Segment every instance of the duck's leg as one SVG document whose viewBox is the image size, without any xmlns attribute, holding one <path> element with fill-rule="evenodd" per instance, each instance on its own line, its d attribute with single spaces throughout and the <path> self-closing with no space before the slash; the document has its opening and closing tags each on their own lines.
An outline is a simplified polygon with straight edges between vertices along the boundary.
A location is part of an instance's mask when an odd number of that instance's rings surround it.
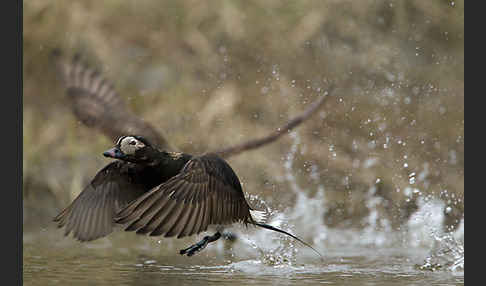
<svg viewBox="0 0 486 286">
<path fill-rule="evenodd" d="M 221 237 L 221 233 L 217 231 L 214 235 L 210 236 L 205 236 L 202 240 L 195 244 L 185 249 L 180 250 L 180 254 L 182 255 L 187 254 L 187 256 L 191 256 L 205 248 L 208 244 L 217 240 Z"/>
</svg>

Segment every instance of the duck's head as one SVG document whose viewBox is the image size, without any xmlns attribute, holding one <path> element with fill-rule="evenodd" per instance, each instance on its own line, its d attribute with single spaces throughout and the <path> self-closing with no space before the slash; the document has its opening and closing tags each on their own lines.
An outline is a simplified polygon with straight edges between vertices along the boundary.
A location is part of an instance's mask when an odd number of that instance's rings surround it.
<svg viewBox="0 0 486 286">
<path fill-rule="evenodd" d="M 141 136 L 133 135 L 129 135 L 125 136 L 121 136 L 117 141 L 114 147 L 108 150 L 103 153 L 104 156 L 134 163 L 141 163 L 148 162 L 152 161 L 153 157 L 157 151 L 146 139 Z"/>
</svg>

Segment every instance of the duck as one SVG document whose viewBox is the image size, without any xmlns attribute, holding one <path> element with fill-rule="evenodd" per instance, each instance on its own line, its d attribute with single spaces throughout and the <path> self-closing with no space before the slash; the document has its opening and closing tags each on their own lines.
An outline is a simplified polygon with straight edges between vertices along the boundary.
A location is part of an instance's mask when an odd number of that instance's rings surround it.
<svg viewBox="0 0 486 286">
<path fill-rule="evenodd" d="M 256 226 L 288 235 L 316 252 L 322 259 L 322 255 L 309 244 L 296 236 L 285 231 L 264 223 L 266 218 L 266 212 L 252 209 L 247 202 L 239 179 L 232 167 L 222 158 L 215 153 L 207 153 L 200 155 L 192 155 L 180 152 L 164 151 L 160 150 L 147 139 L 139 135 L 124 135 L 118 138 L 113 147 L 103 152 L 103 156 L 115 159 L 100 170 L 75 199 L 53 219 L 59 228 L 64 228 L 64 236 L 72 234 L 74 238 L 82 242 L 91 241 L 108 235 L 119 225 L 125 231 L 143 235 L 183 238 L 211 230 L 216 231 L 211 235 L 206 235 L 202 240 L 178 252 L 182 255 L 192 256 L 205 248 L 208 244 L 221 238 L 225 227 L 237 223 Z"/>
</svg>

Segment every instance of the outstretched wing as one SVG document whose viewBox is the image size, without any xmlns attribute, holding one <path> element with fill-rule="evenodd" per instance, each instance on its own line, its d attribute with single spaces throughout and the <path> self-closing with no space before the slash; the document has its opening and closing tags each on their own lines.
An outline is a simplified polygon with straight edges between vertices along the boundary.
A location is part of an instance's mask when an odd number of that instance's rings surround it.
<svg viewBox="0 0 486 286">
<path fill-rule="evenodd" d="M 188 161 L 180 173 L 159 186 L 146 193 L 123 209 L 118 213 L 115 219 L 117 223 L 126 224 L 125 231 L 135 231 L 140 234 L 148 234 L 152 236 L 164 235 L 166 237 L 176 236 L 180 238 L 205 231 L 212 224 L 227 224 L 239 221 L 246 223 L 252 221 L 249 207 L 244 197 L 239 180 L 231 168 L 224 160 L 213 154 L 209 154 L 194 158 Z"/>
<path fill-rule="evenodd" d="M 73 202 L 58 215 L 53 220 L 58 223 L 58 227 L 65 227 L 65 234 L 66 236 L 73 231 L 73 236 L 80 241 L 90 241 L 107 235 L 112 232 L 114 224 L 114 217 L 117 212 L 129 203 L 150 189 L 150 186 L 141 183 L 134 179 L 136 174 L 143 172 L 136 165 L 120 161 L 114 161 L 100 170 L 92 181 L 79 195 Z"/>
<path fill-rule="evenodd" d="M 53 54 L 56 60 L 56 63 L 67 91 L 67 96 L 70 100 L 73 111 L 76 117 L 87 126 L 99 129 L 102 133 L 114 140 L 123 135 L 130 134 L 142 135 L 155 145 L 161 149 L 167 150 L 171 149 L 167 142 L 160 133 L 155 130 L 152 126 L 135 115 L 130 111 L 122 97 L 117 93 L 112 84 L 102 77 L 100 73 L 83 65 L 78 55 L 71 61 L 66 61 L 58 52 Z"/>
</svg>

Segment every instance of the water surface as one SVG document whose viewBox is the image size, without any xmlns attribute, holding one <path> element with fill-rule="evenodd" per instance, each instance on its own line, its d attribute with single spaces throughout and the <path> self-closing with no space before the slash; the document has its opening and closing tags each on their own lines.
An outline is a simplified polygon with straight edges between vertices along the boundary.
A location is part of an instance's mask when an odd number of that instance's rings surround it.
<svg viewBox="0 0 486 286">
<path fill-rule="evenodd" d="M 433 260 L 438 261 L 427 248 L 421 247 L 408 248 L 393 246 L 351 245 L 347 247 L 343 245 L 317 248 L 325 255 L 323 261 L 300 245 L 263 230 L 237 230 L 240 236 L 238 242 L 219 241 L 192 257 L 181 256 L 177 254 L 178 250 L 193 242 L 197 238 L 180 240 L 168 239 L 159 240 L 120 232 L 94 242 L 80 243 L 70 238 L 64 238 L 61 232 L 55 229 L 45 229 L 39 232 L 24 234 L 23 263 L 23 285 L 213 285 L 312 285 L 316 284 L 343 285 L 464 285 L 463 259 L 461 265 L 455 267 L 453 259 L 441 265 Z"/>
</svg>

